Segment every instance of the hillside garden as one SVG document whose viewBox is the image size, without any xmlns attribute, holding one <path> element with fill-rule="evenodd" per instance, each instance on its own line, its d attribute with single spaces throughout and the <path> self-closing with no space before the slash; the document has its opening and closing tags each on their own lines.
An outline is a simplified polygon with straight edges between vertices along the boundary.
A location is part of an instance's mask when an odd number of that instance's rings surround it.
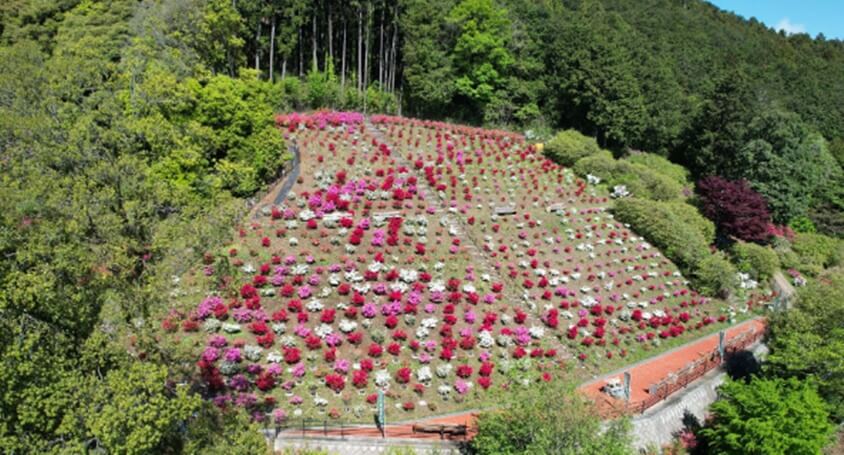
<svg viewBox="0 0 844 455">
<path fill-rule="evenodd" d="M 550 160 L 519 134 L 394 117 L 373 116 L 370 125 L 360 113 L 321 112 L 278 116 L 279 133 L 300 149 L 302 173 L 282 204 L 265 207 L 237 227 L 232 242 L 206 253 L 204 260 L 178 281 L 177 289 L 185 294 L 162 321 L 163 342 L 196 355 L 196 373 L 205 395 L 219 405 L 245 407 L 258 420 L 323 415 L 351 421 L 369 421 L 377 389 L 387 390 L 388 402 L 408 418 L 489 405 L 495 389 L 506 388 L 519 375 L 549 381 L 572 369 L 582 379 L 723 328 L 760 310 L 767 297 L 749 276 L 721 297 L 698 294 L 668 257 L 615 216 L 613 207 L 636 199 L 611 195 L 593 174 L 582 177 Z M 707 250 L 715 229 L 709 224 L 709 239 L 702 240 L 701 263 L 718 258 L 714 272 L 738 283 L 737 271 L 727 260 Z M 672 204 L 686 204 L 679 189 Z M 692 220 L 705 227 L 707 222 L 699 215 Z M 681 214 L 672 223 L 683 224 Z"/>
</svg>

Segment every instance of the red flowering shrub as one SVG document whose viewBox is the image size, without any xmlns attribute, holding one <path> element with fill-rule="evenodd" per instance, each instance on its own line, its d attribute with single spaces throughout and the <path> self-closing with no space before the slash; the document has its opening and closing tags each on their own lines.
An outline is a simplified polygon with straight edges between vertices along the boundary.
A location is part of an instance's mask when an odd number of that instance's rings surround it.
<svg viewBox="0 0 844 455">
<path fill-rule="evenodd" d="M 456 373 L 458 377 L 465 378 L 463 379 L 468 378 L 472 376 L 473 370 L 471 366 L 464 364 L 463 365 L 459 365 L 456 370 Z"/>
<path fill-rule="evenodd" d="M 263 335 L 256 337 L 256 342 L 261 346 L 267 349 L 273 346 L 275 340 L 275 336 L 273 332 L 268 332 Z"/>
<path fill-rule="evenodd" d="M 485 390 L 489 388 L 492 384 L 492 382 L 490 378 L 485 376 L 483 377 L 478 378 L 477 383 Z"/>
<path fill-rule="evenodd" d="M 368 354 L 370 357 L 377 358 L 381 356 L 383 352 L 383 348 L 378 344 L 374 343 L 369 346 L 368 350 Z"/>
<path fill-rule="evenodd" d="M 345 377 L 334 373 L 332 373 L 325 376 L 325 385 L 335 392 L 339 393 L 344 389 L 345 385 Z"/>
<path fill-rule="evenodd" d="M 309 334 L 305 339 L 306 346 L 311 350 L 315 350 L 319 349 L 322 345 L 322 340 L 317 336 L 313 334 Z"/>
<path fill-rule="evenodd" d="M 256 385 L 259 390 L 263 391 L 267 391 L 273 388 L 275 384 L 275 377 L 267 372 L 265 372 L 260 375 L 256 381 Z"/>
<path fill-rule="evenodd" d="M 294 364 L 299 362 L 301 358 L 301 354 L 299 350 L 293 346 L 289 348 L 285 348 L 283 353 L 284 361 L 289 364 Z"/>
<path fill-rule="evenodd" d="M 362 369 L 361 370 L 357 370 L 353 372 L 352 378 L 352 382 L 355 387 L 361 389 L 366 387 L 368 383 L 368 372 Z"/>
<path fill-rule="evenodd" d="M 401 384 L 406 384 L 410 381 L 411 373 L 411 369 L 404 367 L 397 370 L 396 375 L 396 381 Z"/>
<path fill-rule="evenodd" d="M 182 329 L 186 332 L 194 332 L 198 331 L 199 327 L 199 325 L 197 321 L 188 319 L 190 320 L 187 320 L 183 321 L 182 325 Z"/>
</svg>

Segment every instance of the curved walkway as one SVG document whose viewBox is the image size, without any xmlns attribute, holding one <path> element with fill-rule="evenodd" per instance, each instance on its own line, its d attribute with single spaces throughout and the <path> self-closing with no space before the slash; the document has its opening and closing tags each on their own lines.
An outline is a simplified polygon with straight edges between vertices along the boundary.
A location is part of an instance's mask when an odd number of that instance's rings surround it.
<svg viewBox="0 0 844 455">
<path fill-rule="evenodd" d="M 267 194 L 253 206 L 247 219 L 253 219 L 258 218 L 263 208 L 270 205 L 280 205 L 286 198 L 289 192 L 297 180 L 300 173 L 301 159 L 299 146 L 295 143 L 289 147 L 289 151 L 293 154 L 292 166 L 289 171 L 275 182 Z"/>
<path fill-rule="evenodd" d="M 684 367 L 717 349 L 720 336 L 716 333 L 687 343 L 657 356 L 646 359 L 628 366 L 623 369 L 603 375 L 580 386 L 578 390 L 599 402 L 613 399 L 600 390 L 607 379 L 617 377 L 624 372 L 631 372 L 631 402 L 641 401 L 649 396 L 647 387 L 664 380 Z M 345 428 L 342 432 L 338 429 L 327 429 L 315 428 L 302 431 L 292 430 L 281 432 L 277 438 L 291 437 L 296 438 L 301 436 L 312 437 L 332 437 L 373 438 L 381 437 L 380 431 L 373 426 Z M 420 420 L 414 423 L 457 425 L 466 425 L 469 429 L 467 439 L 474 437 L 475 424 L 479 410 L 470 411 Z M 403 422 L 396 424 L 388 424 L 385 431 L 387 438 L 435 440 L 440 440 L 439 434 L 414 433 L 412 429 L 414 422 Z M 766 329 L 766 324 L 763 318 L 755 318 L 727 329 L 725 343 L 740 336 Z M 448 440 L 464 440 L 461 435 Z"/>
<path fill-rule="evenodd" d="M 592 398 L 597 402 L 610 402 L 614 400 L 600 390 L 609 378 L 619 378 L 624 372 L 630 372 L 631 378 L 630 403 L 639 403 L 651 398 L 648 388 L 652 385 L 657 384 L 671 377 L 671 375 L 681 371 L 690 364 L 710 355 L 718 349 L 719 339 L 719 334 L 715 333 L 675 348 L 657 356 L 629 365 L 624 368 L 601 376 L 582 385 L 579 390 Z M 725 344 L 744 335 L 764 331 L 766 327 L 764 319 L 760 317 L 743 322 L 726 330 Z"/>
<path fill-rule="evenodd" d="M 285 200 L 286 196 L 298 178 L 300 171 L 301 160 L 299 146 L 295 144 L 291 148 L 293 155 L 292 167 L 286 179 L 273 200 L 273 205 L 278 205 Z"/>
</svg>

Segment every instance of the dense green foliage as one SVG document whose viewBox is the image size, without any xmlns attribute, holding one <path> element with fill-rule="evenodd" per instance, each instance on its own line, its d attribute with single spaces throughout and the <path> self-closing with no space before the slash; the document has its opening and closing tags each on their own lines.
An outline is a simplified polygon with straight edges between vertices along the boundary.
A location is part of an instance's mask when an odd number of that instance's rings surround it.
<svg viewBox="0 0 844 455">
<path fill-rule="evenodd" d="M 634 153 L 625 158 L 632 163 L 644 166 L 660 174 L 671 178 L 680 184 L 685 186 L 690 184 L 689 177 L 689 171 L 683 166 L 673 163 L 663 156 L 651 153 Z"/>
<path fill-rule="evenodd" d="M 706 242 L 710 243 L 714 242 L 716 229 L 714 223 L 702 215 L 696 207 L 688 203 L 681 201 L 667 201 L 663 206 L 670 211 L 672 217 L 680 223 L 695 228 L 702 236 Z"/>
<path fill-rule="evenodd" d="M 628 224 L 650 242 L 656 246 L 690 278 L 694 287 L 703 293 L 711 295 L 728 295 L 737 287 L 737 269 L 721 252 L 711 253 L 709 246 L 714 236 L 714 227 L 712 223 L 701 216 L 693 206 L 680 201 L 665 202 L 635 198 L 625 198 L 617 201 L 614 210 L 615 216 L 621 221 Z"/>
<path fill-rule="evenodd" d="M 217 452 L 225 453 L 263 450 L 264 442 L 250 426 L 237 430 L 237 415 L 221 415 L 216 408 L 201 404 L 191 384 L 175 386 L 189 361 L 159 345 L 152 336 L 174 288 L 171 276 L 178 276 L 224 238 L 249 207 L 244 200 L 273 180 L 289 155 L 282 134 L 275 128 L 273 114 L 286 108 L 346 104 L 356 109 L 368 102 L 388 112 L 395 108 L 394 97 L 373 87 L 359 93 L 353 85 L 342 91 L 332 72 L 318 71 L 304 82 L 289 77 L 275 84 L 242 67 L 249 45 L 239 36 L 246 11 L 233 8 L 233 1 L 67 1 L 55 2 L 12 1 L 0 6 L 0 299 L 0 452 L 80 452 L 97 446 L 116 453 Z"/>
<path fill-rule="evenodd" d="M 624 185 L 632 196 L 647 199 L 666 201 L 683 197 L 684 185 L 675 179 L 676 172 L 672 175 L 662 174 L 659 170 L 627 159 L 615 160 L 609 152 L 601 151 L 582 158 L 575 163 L 573 170 L 583 177 L 590 175 L 597 176 L 612 188 L 617 185 Z M 670 173 L 675 169 L 669 169 Z"/>
<path fill-rule="evenodd" d="M 706 295 L 711 295 L 726 296 L 738 286 L 737 272 L 736 268 L 726 257 L 721 251 L 716 253 L 706 256 L 697 263 L 695 269 L 692 270 L 691 279 L 697 289 L 702 293 Z"/>
<path fill-rule="evenodd" d="M 828 420 L 827 406 L 819 396 L 813 383 L 794 380 L 753 378 L 750 382 L 728 381 L 719 388 L 720 399 L 711 406 L 710 411 L 714 416 L 713 422 L 701 431 L 711 453 L 728 454 L 816 454 L 829 443 L 834 428 Z"/>
<path fill-rule="evenodd" d="M 691 270 L 704 258 L 709 254 L 709 244 L 700 231 L 693 226 L 677 222 L 672 216 L 672 212 L 665 203 L 635 198 L 626 198 L 616 202 L 614 210 L 615 215 L 620 221 L 630 224 L 633 229 L 651 242 L 683 270 Z"/>
<path fill-rule="evenodd" d="M 806 233 L 796 235 L 791 244 L 791 248 L 797 255 L 799 262 L 799 267 L 816 274 L 825 268 L 832 267 L 840 264 L 844 247 L 841 240 L 832 238 L 821 234 L 812 234 Z"/>
<path fill-rule="evenodd" d="M 200 406 L 200 400 L 198 396 L 190 394 L 186 387 L 172 386 L 177 390 L 168 390 L 166 382 L 168 373 L 165 368 L 145 363 L 136 363 L 126 370 L 111 370 L 105 380 L 104 386 L 90 403 L 87 415 L 91 416 L 89 425 L 92 433 L 99 443 L 115 452 L 124 453 L 143 453 L 174 446 L 178 444 L 166 438 L 178 437 L 178 425 L 186 421 Z"/>
<path fill-rule="evenodd" d="M 844 329 L 840 323 L 844 318 L 844 271 L 837 267 L 823 273 L 817 280 L 813 280 L 799 292 L 795 307 L 787 313 L 772 319 L 769 345 L 771 352 L 767 359 L 767 364 L 773 374 L 801 379 L 813 377 L 817 380 L 820 393 L 832 406 L 832 412 L 839 420 L 844 414 Z"/>
<path fill-rule="evenodd" d="M 779 270 L 780 266 L 779 259 L 775 251 L 769 247 L 745 242 L 737 242 L 731 246 L 731 251 L 740 272 L 749 273 L 755 278 L 760 281 L 766 281 L 772 277 L 775 272 Z"/>
<path fill-rule="evenodd" d="M 527 386 L 513 385 L 500 401 L 501 408 L 481 413 L 478 419 L 478 432 L 471 443 L 472 449 L 478 454 L 533 454 L 538 453 L 571 454 L 632 454 L 629 421 L 617 421 L 610 423 L 607 429 L 602 432 L 600 419 L 595 413 L 590 402 L 579 394 L 570 386 L 562 386 L 559 381 L 551 382 L 540 381 Z"/>
<path fill-rule="evenodd" d="M 595 139 L 584 135 L 577 131 L 569 129 L 559 132 L 544 145 L 544 154 L 556 162 L 565 166 L 572 166 L 579 160 L 588 156 L 594 155 L 600 151 L 600 149 Z"/>
</svg>

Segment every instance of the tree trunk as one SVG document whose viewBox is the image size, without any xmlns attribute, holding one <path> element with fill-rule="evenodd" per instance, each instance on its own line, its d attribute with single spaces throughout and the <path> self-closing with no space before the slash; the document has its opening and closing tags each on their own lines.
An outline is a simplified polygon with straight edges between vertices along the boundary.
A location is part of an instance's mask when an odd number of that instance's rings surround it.
<svg viewBox="0 0 844 455">
<path fill-rule="evenodd" d="M 341 89 L 343 89 L 345 84 L 346 66 L 346 54 L 347 40 L 346 42 L 347 34 L 347 27 L 345 17 L 343 23 L 343 32 L 342 47 L 341 70 Z"/>
<path fill-rule="evenodd" d="M 256 45 L 255 54 L 255 70 L 260 72 L 260 47 L 261 25 L 261 21 L 259 18 L 256 34 L 255 47 Z M 260 77 L 260 73 L 259 75 L 258 77 Z"/>
<path fill-rule="evenodd" d="M 370 34 L 371 12 L 367 7 L 367 20 L 366 35 L 364 41 L 364 66 L 362 79 L 363 79 L 364 107 L 364 113 L 366 113 L 367 101 L 367 91 L 369 79 L 369 58 L 370 60 L 369 52 Z"/>
<path fill-rule="evenodd" d="M 274 82 L 274 74 L 275 44 L 276 22 L 276 17 L 274 16 L 272 17 L 271 28 L 270 48 L 269 59 L 269 76 L 270 82 Z"/>
<path fill-rule="evenodd" d="M 358 91 L 362 90 L 363 63 L 362 50 L 363 33 L 362 22 L 363 19 L 362 6 L 358 10 L 358 30 L 357 63 L 357 81 Z"/>
<path fill-rule="evenodd" d="M 303 72 L 303 33 L 301 25 L 299 28 L 299 36 L 298 43 L 299 57 L 298 68 L 299 76 L 302 77 L 304 73 Z"/>
<path fill-rule="evenodd" d="M 287 63 L 287 59 L 288 58 L 284 57 L 282 63 L 282 73 L 281 77 L 283 80 L 286 76 Z"/>
<path fill-rule="evenodd" d="M 379 60 L 379 86 L 383 86 L 384 72 L 384 12 L 385 8 L 382 8 L 380 22 L 379 26 L 380 30 L 379 47 L 379 52 L 378 56 Z M 387 5 L 383 5 L 384 7 Z"/>
<path fill-rule="evenodd" d="M 388 85 L 390 92 L 394 92 L 395 88 L 396 69 L 397 67 L 397 52 L 398 30 L 398 25 L 397 21 L 394 21 L 393 28 L 393 35 L 391 44 L 390 57 L 390 75 Z"/>
<path fill-rule="evenodd" d="M 317 38 L 317 24 L 316 11 L 313 15 L 312 26 L 312 36 L 313 58 L 313 69 L 318 71 L 318 67 Z"/>
<path fill-rule="evenodd" d="M 333 29 L 331 9 L 331 4 L 332 3 L 328 2 L 327 7 L 328 31 L 328 40 L 329 58 L 333 64 L 333 58 L 334 54 L 333 49 Z"/>
</svg>

